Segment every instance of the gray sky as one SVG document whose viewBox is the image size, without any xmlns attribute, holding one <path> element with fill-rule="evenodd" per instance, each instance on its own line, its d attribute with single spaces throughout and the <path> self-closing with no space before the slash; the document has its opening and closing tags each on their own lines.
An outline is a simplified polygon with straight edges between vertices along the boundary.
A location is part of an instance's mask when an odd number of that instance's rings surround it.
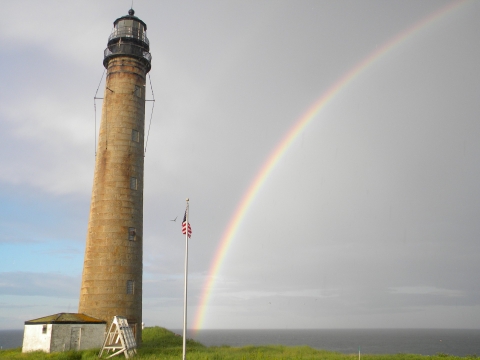
<svg viewBox="0 0 480 360">
<path fill-rule="evenodd" d="M 478 328 L 480 320 L 479 255 L 480 215 L 480 118 L 480 1 L 467 1 L 416 31 L 408 40 L 399 43 L 341 89 L 298 137 L 278 163 L 246 213 L 217 272 L 202 328 Z M 144 320 L 147 326 L 156 325 L 172 328 L 182 327 L 184 239 L 179 224 L 169 220 L 183 215 L 186 197 L 190 197 L 192 236 L 189 255 L 189 325 L 193 323 L 222 235 L 245 193 L 270 154 L 305 111 L 351 69 L 384 44 L 445 6 L 451 1 L 283 1 L 156 1 L 134 0 L 136 15 L 147 23 L 153 58 L 151 76 L 156 101 L 145 161 L 144 256 Z M 103 72 L 103 52 L 115 19 L 126 14 L 132 1 L 12 1 L 2 3 L 3 18 L 0 27 L 0 154 L 0 252 L 0 329 L 21 328 L 24 321 L 59 312 L 77 312 L 94 164 L 94 117 L 93 98 Z M 147 126 L 152 103 L 147 103 Z"/>
</svg>

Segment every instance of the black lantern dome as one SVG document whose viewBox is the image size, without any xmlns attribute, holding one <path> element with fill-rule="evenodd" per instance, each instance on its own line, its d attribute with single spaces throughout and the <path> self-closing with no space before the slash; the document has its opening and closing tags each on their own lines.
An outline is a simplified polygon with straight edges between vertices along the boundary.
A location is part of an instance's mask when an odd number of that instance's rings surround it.
<svg viewBox="0 0 480 360">
<path fill-rule="evenodd" d="M 146 34 L 147 26 L 143 21 L 134 15 L 135 13 L 133 9 L 130 9 L 127 15 L 121 17 L 115 20 L 113 24 L 114 26 L 113 30 L 109 38 L 107 47 L 104 52 L 104 59 L 103 64 L 107 69 L 109 60 L 118 56 L 132 56 L 142 61 L 147 66 L 147 73 L 151 67 L 151 55 L 149 52 L 149 41 Z"/>
</svg>

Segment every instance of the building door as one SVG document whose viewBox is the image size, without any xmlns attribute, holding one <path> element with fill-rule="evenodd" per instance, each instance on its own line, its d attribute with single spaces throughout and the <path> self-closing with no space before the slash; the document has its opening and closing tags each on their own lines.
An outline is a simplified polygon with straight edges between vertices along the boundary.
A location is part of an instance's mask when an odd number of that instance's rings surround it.
<svg viewBox="0 0 480 360">
<path fill-rule="evenodd" d="M 70 346 L 70 350 L 80 350 L 81 329 L 80 327 L 79 327 L 72 327 L 71 329 Z"/>
</svg>

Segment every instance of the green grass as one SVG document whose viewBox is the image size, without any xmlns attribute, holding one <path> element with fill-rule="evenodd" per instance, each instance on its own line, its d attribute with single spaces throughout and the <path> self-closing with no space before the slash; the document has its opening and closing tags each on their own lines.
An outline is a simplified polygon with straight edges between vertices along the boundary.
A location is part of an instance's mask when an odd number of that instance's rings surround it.
<svg viewBox="0 0 480 360">
<path fill-rule="evenodd" d="M 344 354 L 322 350 L 318 350 L 305 346 L 288 347 L 279 345 L 234 347 L 227 346 L 215 347 L 208 347 L 187 338 L 187 360 L 268 360 L 279 359 L 304 360 L 358 360 L 358 354 Z M 143 343 L 135 359 L 141 360 L 182 359 L 182 338 L 176 335 L 170 331 L 160 327 L 151 327 L 143 330 Z M 75 351 L 48 354 L 41 352 L 34 352 L 25 354 L 21 354 L 21 348 L 16 349 L 0 350 L 0 359 L 8 359 L 15 360 L 19 359 L 38 360 L 48 359 L 63 360 L 96 360 L 99 350 Z M 450 356 L 446 354 L 440 354 L 429 356 L 411 354 L 375 355 L 362 354 L 361 360 L 434 360 L 477 359 L 476 355 L 461 357 Z M 121 359 L 125 357 L 121 355 L 111 359 Z"/>
</svg>

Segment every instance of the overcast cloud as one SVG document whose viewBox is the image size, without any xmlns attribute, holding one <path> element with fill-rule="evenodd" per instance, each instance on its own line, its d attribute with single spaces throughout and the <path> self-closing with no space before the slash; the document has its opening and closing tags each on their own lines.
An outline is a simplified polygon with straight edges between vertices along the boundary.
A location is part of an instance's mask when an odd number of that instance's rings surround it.
<svg viewBox="0 0 480 360">
<path fill-rule="evenodd" d="M 203 328 L 477 328 L 480 321 L 480 242 L 480 120 L 480 1 L 465 1 L 397 45 L 345 86 L 295 141 L 273 172 L 249 209 L 216 276 Z M 169 221 L 184 214 L 185 198 L 189 196 L 193 234 L 190 244 L 189 322 L 192 326 L 217 248 L 234 211 L 271 152 L 305 111 L 351 69 L 389 40 L 452 2 L 439 0 L 409 1 L 344 0 L 176 1 L 149 2 L 134 0 L 136 15 L 147 23 L 152 55 L 151 81 L 156 98 L 145 161 L 144 226 L 144 320 L 147 326 L 156 325 L 177 329 L 182 327 L 184 241 L 178 222 Z M 0 329 L 21 328 L 26 320 L 77 309 L 95 157 L 95 123 L 93 98 L 103 73 L 103 53 L 115 19 L 126 14 L 132 1 L 18 1 L 2 4 L 3 19 L 0 25 L 0 170 L 0 250 Z M 146 108 L 148 127 L 152 102 Z"/>
</svg>

